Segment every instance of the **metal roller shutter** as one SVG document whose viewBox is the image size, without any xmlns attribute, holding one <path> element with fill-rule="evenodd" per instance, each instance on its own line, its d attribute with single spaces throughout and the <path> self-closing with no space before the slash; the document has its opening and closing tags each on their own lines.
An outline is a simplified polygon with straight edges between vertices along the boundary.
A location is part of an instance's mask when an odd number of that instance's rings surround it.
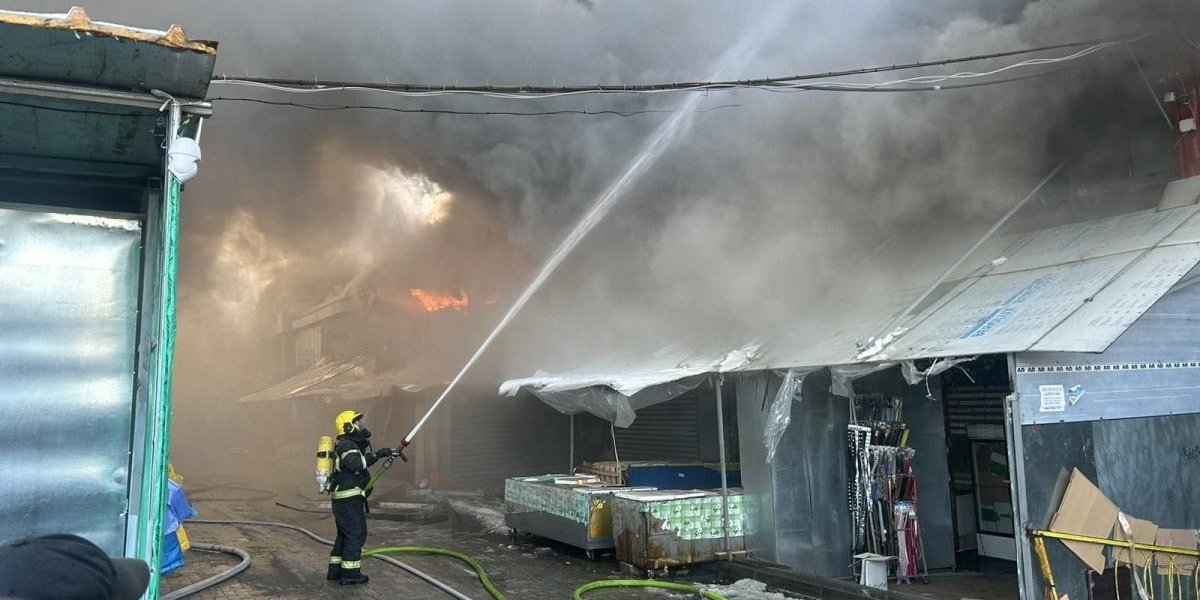
<svg viewBox="0 0 1200 600">
<path fill-rule="evenodd" d="M 450 487 L 460 490 L 503 490 L 505 477 L 566 472 L 569 461 L 569 418 L 533 398 L 486 398 L 476 401 L 452 403 L 451 472 Z"/>
<path fill-rule="evenodd" d="M 626 429 L 617 429 L 616 434 L 619 456 L 622 461 L 661 460 L 694 462 L 700 461 L 702 456 L 700 431 L 699 402 L 696 394 L 691 393 L 669 401 L 648 407 L 637 412 L 637 416 L 632 426 Z"/>
</svg>

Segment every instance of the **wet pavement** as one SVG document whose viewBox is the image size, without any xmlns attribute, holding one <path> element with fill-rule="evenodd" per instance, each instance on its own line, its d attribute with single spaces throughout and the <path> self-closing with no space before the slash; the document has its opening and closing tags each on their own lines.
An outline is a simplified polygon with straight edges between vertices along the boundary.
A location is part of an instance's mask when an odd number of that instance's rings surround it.
<svg viewBox="0 0 1200 600">
<path fill-rule="evenodd" d="M 444 599 L 450 596 L 395 566 L 364 558 L 364 570 L 372 579 L 364 586 L 343 586 L 324 580 L 329 548 L 297 532 L 271 526 L 186 524 L 189 540 L 238 547 L 252 555 L 251 567 L 233 579 L 191 596 L 197 600 L 290 599 Z M 371 518 L 368 547 L 403 545 L 431 546 L 458 550 L 479 560 L 496 586 L 511 600 L 568 600 L 574 588 L 597 579 L 623 579 L 612 556 L 590 560 L 580 551 L 532 537 L 514 541 L 506 535 L 456 531 L 449 521 L 427 524 Z M 206 499 L 193 498 L 200 519 L 278 521 L 300 526 L 329 539 L 334 535 L 333 519 L 327 514 L 302 512 L 281 507 L 265 495 L 230 494 L 225 497 L 205 494 Z M 451 558 L 405 555 L 396 557 L 476 600 L 489 599 L 472 570 Z M 235 556 L 193 550 L 187 553 L 185 567 L 162 578 L 161 592 L 165 594 L 225 570 L 239 561 Z M 589 600 L 684 597 L 659 590 L 600 590 L 587 594 Z M 717 583 L 714 572 L 700 568 L 672 581 Z"/>
</svg>

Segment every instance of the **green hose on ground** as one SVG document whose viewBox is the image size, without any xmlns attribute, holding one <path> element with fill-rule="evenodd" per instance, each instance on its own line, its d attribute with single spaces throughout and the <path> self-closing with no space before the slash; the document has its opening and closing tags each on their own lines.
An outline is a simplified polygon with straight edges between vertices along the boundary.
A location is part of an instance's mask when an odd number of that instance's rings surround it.
<svg viewBox="0 0 1200 600">
<path fill-rule="evenodd" d="M 457 559 L 471 567 L 476 573 L 484 589 L 496 600 L 508 600 L 501 591 L 491 582 L 483 568 L 478 562 L 469 556 L 452 550 L 428 547 L 378 547 L 364 550 L 361 555 L 365 557 L 383 554 L 413 554 L 447 556 Z"/>
<path fill-rule="evenodd" d="M 443 548 L 405 546 L 407 547 L 382 547 L 362 550 L 362 557 L 391 554 L 411 554 L 445 556 L 457 559 L 471 567 L 476 573 L 484 589 L 496 600 L 507 600 L 503 593 L 491 582 L 482 566 L 476 560 L 465 554 Z M 719 594 L 690 585 L 650 580 L 601 580 L 582 585 L 573 592 L 573 600 L 582 600 L 583 595 L 594 590 L 610 588 L 655 588 L 701 596 L 709 600 L 729 600 Z M 373 473 L 364 489 L 368 492 L 373 489 L 377 481 L 393 466 L 394 458 L 390 456 L 383 465 Z"/>
<path fill-rule="evenodd" d="M 574 591 L 573 600 L 582 600 L 584 594 L 597 589 L 614 588 L 655 588 L 691 594 L 699 594 L 710 600 L 729 600 L 714 592 L 701 589 L 691 585 L 682 584 L 651 580 L 602 580 L 583 585 Z"/>
</svg>

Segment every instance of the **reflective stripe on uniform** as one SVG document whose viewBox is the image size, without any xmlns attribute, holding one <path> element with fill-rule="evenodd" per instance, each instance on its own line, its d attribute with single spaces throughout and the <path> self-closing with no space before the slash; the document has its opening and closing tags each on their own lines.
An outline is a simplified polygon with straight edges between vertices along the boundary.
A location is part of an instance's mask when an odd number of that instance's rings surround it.
<svg viewBox="0 0 1200 600">
<path fill-rule="evenodd" d="M 347 454 L 356 453 L 360 454 L 361 457 L 362 453 L 359 449 L 352 449 L 340 454 L 338 459 L 344 460 Z"/>
<path fill-rule="evenodd" d="M 342 558 L 339 556 L 331 556 L 329 560 L 330 565 L 331 564 L 342 564 Z"/>
<path fill-rule="evenodd" d="M 341 490 L 335 491 L 332 495 L 332 499 L 344 499 L 364 495 L 364 491 L 360 488 L 356 487 L 345 490 Z"/>
<path fill-rule="evenodd" d="M 344 569 L 360 569 L 361 565 L 361 561 L 343 561 L 342 565 Z"/>
</svg>

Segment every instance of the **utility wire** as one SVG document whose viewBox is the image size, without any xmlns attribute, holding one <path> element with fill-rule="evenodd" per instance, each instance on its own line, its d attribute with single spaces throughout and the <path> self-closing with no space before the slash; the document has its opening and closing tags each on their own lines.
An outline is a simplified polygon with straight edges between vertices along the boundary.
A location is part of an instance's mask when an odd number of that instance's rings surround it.
<svg viewBox="0 0 1200 600">
<path fill-rule="evenodd" d="M 987 81 L 965 83 L 894 87 L 843 87 L 834 85 L 816 84 L 809 84 L 794 86 L 782 89 L 766 88 L 767 91 L 778 92 L 803 91 L 814 91 L 860 93 L 870 93 L 874 92 L 889 93 L 905 93 L 939 91 L 972 88 L 1003 84 L 1043 77 L 1064 72 L 1074 67 L 1062 67 L 1060 68 L 1031 74 L 986 80 Z"/>
<path fill-rule="evenodd" d="M 677 111 L 666 109 L 653 109 L 622 111 L 609 109 L 599 110 L 565 109 L 538 111 L 478 111 L 449 109 L 405 108 L 366 104 L 348 104 L 344 105 L 326 104 L 312 104 L 239 97 L 214 97 L 209 100 L 215 102 L 239 102 L 298 108 L 309 110 L 321 111 L 371 110 L 404 113 L 461 115 L 474 116 L 552 116 L 567 115 L 628 117 L 647 114 L 672 113 Z M 701 113 L 741 106 L 737 104 L 724 104 L 695 111 Z"/>
<path fill-rule="evenodd" d="M 511 99 L 541 99 L 586 94 L 618 94 L 698 91 L 749 88 L 800 88 L 796 82 L 951 65 L 1068 48 L 1087 47 L 1080 51 L 1063 57 L 1032 59 L 984 73 L 959 73 L 943 76 L 927 76 L 874 84 L 834 82 L 825 85 L 852 88 L 865 88 L 912 83 L 927 83 L 963 78 L 983 77 L 1015 68 L 1075 60 L 1118 44 L 1133 42 L 1148 37 L 1151 33 L 1132 38 L 1107 38 L 936 60 L 797 75 L 749 79 L 641 84 L 601 84 L 586 86 L 508 85 L 444 85 L 382 82 L 327 81 L 283 78 L 219 77 L 211 81 L 218 84 L 259 87 L 294 93 L 318 93 L 334 91 L 377 91 L 412 97 L 423 97 L 462 94 Z"/>
<path fill-rule="evenodd" d="M 639 115 L 676 112 L 669 109 L 652 109 L 623 111 L 607 109 L 601 110 L 565 109 L 538 111 L 479 111 L 448 109 L 403 108 L 370 104 L 313 104 L 240 97 L 215 97 L 208 100 L 212 102 L 238 102 L 297 108 L 325 112 L 329 111 L 368 110 L 403 113 L 430 114 L 442 114 L 466 116 L 603 116 L 631 117 Z M 963 89 L 1003 84 L 1043 77 L 1067 71 L 1075 67 L 1063 67 L 1049 71 L 978 82 L 938 85 L 873 88 L 847 88 L 814 84 L 808 84 L 781 89 L 768 89 L 773 92 L 814 91 L 849 93 L 914 93 Z M 726 104 L 696 110 L 701 113 L 731 108 L 740 108 L 742 104 Z"/>
<path fill-rule="evenodd" d="M 1025 67 L 1055 64 L 1077 60 L 1106 49 L 1126 42 L 1107 42 L 1091 46 L 1078 52 L 1068 55 L 1059 57 L 1031 59 L 984 72 L 963 72 L 947 75 L 928 75 L 876 83 L 838 82 L 829 82 L 822 85 L 850 89 L 875 89 L 898 85 L 911 84 L 938 84 L 942 82 L 960 79 L 969 79 L 993 76 L 1011 70 Z M 792 87 L 805 87 L 803 86 L 788 86 Z"/>
<path fill-rule="evenodd" d="M 615 110 L 596 110 L 568 109 L 537 111 L 478 111 L 449 109 L 403 108 L 369 104 L 313 104 L 239 97 L 216 97 L 208 99 L 212 102 L 237 102 L 296 108 L 324 112 L 333 112 L 353 110 L 368 110 L 403 113 L 428 114 L 441 114 L 467 116 L 606 116 L 629 117 L 648 114 L 671 113 L 676 111 L 665 109 L 654 109 L 623 111 Z M 984 87 L 1043 77 L 1063 72 L 1069 68 L 1061 68 L 1045 72 L 970 83 L 882 88 L 847 88 L 819 85 L 807 85 L 784 89 L 770 89 L 775 92 L 796 91 L 817 91 L 847 93 L 915 93 Z M 740 108 L 742 104 L 725 104 L 696 110 L 701 113 L 731 108 Z"/>
</svg>

